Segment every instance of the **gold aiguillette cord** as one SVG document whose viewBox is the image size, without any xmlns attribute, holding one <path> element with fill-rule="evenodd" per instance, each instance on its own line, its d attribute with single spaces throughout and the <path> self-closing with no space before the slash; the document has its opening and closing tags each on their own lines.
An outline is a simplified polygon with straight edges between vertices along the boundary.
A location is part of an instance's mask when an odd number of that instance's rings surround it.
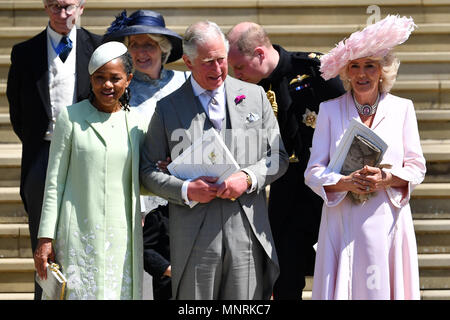
<svg viewBox="0 0 450 320">
<path fill-rule="evenodd" d="M 278 106 L 276 101 L 276 97 L 275 93 L 272 89 L 272 85 L 270 84 L 269 90 L 266 93 L 268 99 L 271 104 L 273 111 L 275 115 L 275 117 L 277 117 L 278 111 Z"/>
</svg>

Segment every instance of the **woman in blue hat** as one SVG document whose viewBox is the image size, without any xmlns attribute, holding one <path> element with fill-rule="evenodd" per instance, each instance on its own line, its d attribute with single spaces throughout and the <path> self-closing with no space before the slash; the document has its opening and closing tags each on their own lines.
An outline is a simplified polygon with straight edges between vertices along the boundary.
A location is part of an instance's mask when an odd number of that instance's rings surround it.
<svg viewBox="0 0 450 320">
<path fill-rule="evenodd" d="M 145 115 L 151 118 L 157 101 L 179 88 L 185 81 L 190 73 L 164 69 L 164 64 L 172 62 L 181 58 L 182 54 L 182 40 L 181 36 L 165 27 L 165 22 L 163 16 L 155 11 L 147 10 L 137 10 L 128 17 L 125 9 L 111 24 L 104 36 L 104 41 L 117 40 L 123 41 L 127 47 L 132 57 L 135 70 L 134 77 L 130 86 L 131 95 L 130 106 L 135 107 Z"/>
<path fill-rule="evenodd" d="M 104 41 L 117 40 L 123 41 L 132 57 L 135 70 L 134 75 L 129 87 L 131 95 L 130 106 L 134 107 L 150 121 L 157 102 L 180 87 L 188 77 L 190 73 L 165 69 L 164 64 L 179 60 L 182 55 L 182 38 L 176 33 L 166 28 L 163 16 L 155 11 L 147 10 L 137 10 L 128 17 L 125 9 L 111 24 L 104 37 Z M 141 210 L 145 216 L 144 235 L 144 268 L 153 278 L 153 295 L 155 300 L 164 300 L 171 298 L 171 285 L 170 281 L 171 271 L 169 259 L 168 218 L 167 200 L 154 196 L 141 196 Z"/>
</svg>

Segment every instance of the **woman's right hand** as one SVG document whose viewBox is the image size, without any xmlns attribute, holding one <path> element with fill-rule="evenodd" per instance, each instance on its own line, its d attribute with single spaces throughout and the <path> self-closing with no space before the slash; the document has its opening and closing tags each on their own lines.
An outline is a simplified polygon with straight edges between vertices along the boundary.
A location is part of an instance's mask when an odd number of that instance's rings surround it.
<svg viewBox="0 0 450 320">
<path fill-rule="evenodd" d="M 329 185 L 324 187 L 326 192 L 353 192 L 359 194 L 364 194 L 369 193 L 366 188 L 366 187 L 367 186 L 354 176 L 356 175 L 357 177 L 360 173 L 361 169 L 354 172 L 347 176 L 343 176 L 335 185 Z"/>
<path fill-rule="evenodd" d="M 40 278 L 46 280 L 47 276 L 46 268 L 49 261 L 55 261 L 55 254 L 52 243 L 53 239 L 47 238 L 40 238 L 36 249 L 34 253 L 34 259 L 35 267 L 36 271 Z"/>
<path fill-rule="evenodd" d="M 167 167 L 171 162 L 171 158 L 167 156 L 166 161 L 162 160 L 157 162 L 157 166 L 160 171 L 165 173 L 169 173 Z"/>
</svg>

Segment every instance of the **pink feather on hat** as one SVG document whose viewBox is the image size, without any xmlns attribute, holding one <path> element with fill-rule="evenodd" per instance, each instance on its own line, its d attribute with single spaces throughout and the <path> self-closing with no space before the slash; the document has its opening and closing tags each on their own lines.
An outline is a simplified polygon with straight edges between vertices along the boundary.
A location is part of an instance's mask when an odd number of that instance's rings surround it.
<svg viewBox="0 0 450 320">
<path fill-rule="evenodd" d="M 383 57 L 394 47 L 406 41 L 409 37 L 412 31 L 417 27 L 412 18 L 400 17 L 397 15 L 388 15 L 387 17 L 374 24 L 369 25 L 362 30 L 352 33 L 350 37 L 341 41 L 328 53 L 320 58 L 321 64 L 320 70 L 322 78 L 328 80 L 338 75 L 340 71 L 349 61 L 369 56 Z"/>
</svg>

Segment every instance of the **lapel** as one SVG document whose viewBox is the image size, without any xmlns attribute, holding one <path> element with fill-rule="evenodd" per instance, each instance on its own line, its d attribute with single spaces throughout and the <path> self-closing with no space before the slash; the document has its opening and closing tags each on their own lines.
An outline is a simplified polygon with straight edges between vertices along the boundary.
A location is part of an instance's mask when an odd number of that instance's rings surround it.
<svg viewBox="0 0 450 320">
<path fill-rule="evenodd" d="M 49 80 L 48 73 L 48 64 L 47 41 L 47 33 L 46 29 L 36 36 L 36 44 L 34 48 L 36 54 L 30 55 L 31 59 L 36 60 L 31 64 L 35 75 L 37 89 L 41 98 L 42 104 L 49 119 L 51 119 L 52 115 L 50 103 L 49 90 L 48 84 Z"/>
<path fill-rule="evenodd" d="M 192 132 L 201 132 L 208 129 L 212 127 L 210 120 L 206 121 L 208 117 L 203 108 L 198 98 L 194 94 L 190 78 L 188 78 L 181 88 L 180 94 L 173 97 L 173 104 L 177 110 L 176 114 L 178 115 L 181 127 Z"/>
<path fill-rule="evenodd" d="M 232 77 L 228 76 L 225 81 L 225 88 L 227 105 L 226 106 L 230 120 L 230 125 L 232 129 L 244 128 L 245 113 L 249 108 L 246 107 L 246 104 L 249 103 L 249 98 L 243 99 L 238 105 L 234 101 L 236 97 L 245 93 L 242 86 L 240 86 L 238 81 Z"/>
<path fill-rule="evenodd" d="M 76 52 L 76 87 L 75 85 L 76 93 L 76 101 L 80 101 L 89 95 L 89 84 L 90 78 L 87 66 L 89 62 L 92 53 L 94 49 L 90 40 L 83 29 L 79 28 L 81 29 L 77 29 L 76 35 L 77 39 Z"/>
<path fill-rule="evenodd" d="M 90 126 L 97 134 L 101 141 L 106 147 L 107 143 L 105 138 L 109 133 L 105 129 L 103 125 L 103 120 L 100 115 L 97 109 L 89 102 L 90 108 L 90 112 L 88 112 L 85 118 L 86 121 Z M 134 145 L 136 142 L 139 147 L 139 141 L 133 141 L 137 136 L 131 134 L 130 116 L 127 111 L 125 114 L 126 124 L 128 139 L 130 143 L 133 156 L 135 158 L 134 151 Z M 132 159 L 134 161 L 137 159 Z"/>
<path fill-rule="evenodd" d="M 104 128 L 101 124 L 102 120 L 98 111 L 90 102 L 89 104 L 91 108 L 91 112 L 88 113 L 85 119 L 93 130 L 95 131 L 102 142 L 106 147 L 106 141 L 104 137 L 108 134 L 105 132 Z"/>
<path fill-rule="evenodd" d="M 388 111 L 389 110 L 386 101 L 387 95 L 386 93 L 382 93 L 381 95 L 380 93 L 380 98 L 376 113 L 371 128 L 373 130 L 375 130 L 378 125 L 385 119 Z"/>
</svg>

